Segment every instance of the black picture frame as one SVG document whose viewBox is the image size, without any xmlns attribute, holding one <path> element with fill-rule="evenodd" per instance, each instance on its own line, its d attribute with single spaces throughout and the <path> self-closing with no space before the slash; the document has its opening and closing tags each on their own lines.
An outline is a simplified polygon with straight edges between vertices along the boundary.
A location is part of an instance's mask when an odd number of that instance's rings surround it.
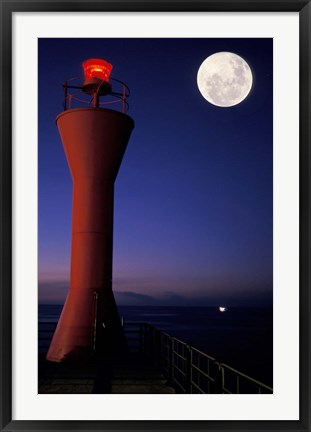
<svg viewBox="0 0 311 432">
<path fill-rule="evenodd" d="M 217 431 L 311 431 L 310 370 L 310 264 L 310 202 L 309 198 L 310 180 L 310 139 L 311 133 L 309 121 L 310 117 L 310 96 L 311 58 L 310 53 L 311 37 L 311 9 L 310 0 L 204 0 L 200 1 L 180 0 L 175 1 L 113 0 L 88 1 L 84 0 L 66 1 L 24 0 L 26 1 L 0 0 L 1 11 L 1 109 L 0 184 L 1 188 L 0 201 L 1 229 L 0 267 L 1 287 L 0 294 L 1 318 L 1 431 L 65 431 L 69 430 L 104 431 L 184 431 L 196 430 Z M 299 194 L 300 204 L 300 292 L 299 296 L 300 306 L 300 382 L 300 420 L 294 421 L 138 421 L 12 421 L 12 251 L 12 196 L 12 66 L 12 13 L 17 12 L 41 12 L 69 12 L 104 11 L 125 12 L 129 11 L 158 12 L 178 11 L 183 12 L 199 11 L 230 12 L 299 12 L 300 46 L 300 161 L 300 190 Z"/>
</svg>

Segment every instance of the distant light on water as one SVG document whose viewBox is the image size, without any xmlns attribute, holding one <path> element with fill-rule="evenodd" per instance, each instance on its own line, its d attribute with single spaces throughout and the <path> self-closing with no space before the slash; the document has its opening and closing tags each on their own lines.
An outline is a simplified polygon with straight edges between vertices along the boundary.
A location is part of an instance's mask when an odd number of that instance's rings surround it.
<svg viewBox="0 0 311 432">
<path fill-rule="evenodd" d="M 224 312 L 228 309 L 226 307 L 222 306 L 220 306 L 219 309 L 220 312 Z"/>
</svg>

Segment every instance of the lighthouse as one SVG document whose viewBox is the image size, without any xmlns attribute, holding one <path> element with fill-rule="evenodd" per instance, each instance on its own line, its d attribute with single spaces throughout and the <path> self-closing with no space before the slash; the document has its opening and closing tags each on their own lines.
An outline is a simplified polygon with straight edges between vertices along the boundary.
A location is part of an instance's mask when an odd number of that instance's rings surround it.
<svg viewBox="0 0 311 432">
<path fill-rule="evenodd" d="M 97 351 L 109 353 L 123 349 L 125 340 L 112 289 L 113 220 L 114 184 L 135 122 L 126 113 L 127 104 L 126 99 L 129 94 L 128 87 L 119 80 L 114 80 L 109 76 L 113 66 L 107 61 L 100 59 L 89 59 L 83 63 L 84 78 L 82 84 L 74 85 L 72 81 L 65 81 L 64 111 L 57 116 L 56 121 L 67 160 L 73 183 L 70 288 L 47 354 L 47 360 L 56 362 L 85 357 Z M 121 111 L 109 108 L 115 101 L 121 104 Z M 112 84 L 121 85 L 121 91 L 114 91 Z M 72 107 L 77 100 L 80 106 Z"/>
</svg>

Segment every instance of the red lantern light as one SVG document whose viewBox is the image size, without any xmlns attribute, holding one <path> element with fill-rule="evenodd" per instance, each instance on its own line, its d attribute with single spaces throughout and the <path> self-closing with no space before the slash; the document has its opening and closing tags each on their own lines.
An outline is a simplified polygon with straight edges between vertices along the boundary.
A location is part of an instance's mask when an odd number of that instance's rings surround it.
<svg viewBox="0 0 311 432">
<path fill-rule="evenodd" d="M 106 82 L 109 82 L 109 79 L 111 71 L 113 66 L 108 62 L 104 60 L 94 58 L 84 61 L 82 65 L 83 67 L 85 79 L 86 81 L 91 79 L 94 78 L 98 78 Z"/>
</svg>

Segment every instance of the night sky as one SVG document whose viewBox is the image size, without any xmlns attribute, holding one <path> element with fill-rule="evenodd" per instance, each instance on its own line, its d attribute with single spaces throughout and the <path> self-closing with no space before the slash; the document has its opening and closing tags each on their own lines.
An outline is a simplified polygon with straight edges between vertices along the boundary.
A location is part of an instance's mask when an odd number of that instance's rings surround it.
<svg viewBox="0 0 311 432">
<path fill-rule="evenodd" d="M 91 57 L 104 58 L 114 65 L 111 76 L 125 81 L 131 90 L 129 115 L 135 120 L 135 127 L 130 140 L 115 185 L 113 286 L 118 304 L 208 306 L 223 304 L 230 306 L 272 306 L 273 241 L 273 127 L 272 106 L 273 88 L 273 39 L 39 39 L 39 183 L 39 303 L 63 303 L 69 286 L 71 227 L 71 203 L 72 183 L 67 163 L 54 118 L 62 111 L 63 92 L 62 84 L 67 78 L 83 75 L 81 63 Z M 231 51 L 243 57 L 252 68 L 254 83 L 250 95 L 241 104 L 228 108 L 220 108 L 209 103 L 201 96 L 196 83 L 197 71 L 205 58 L 218 51 Z"/>
</svg>

